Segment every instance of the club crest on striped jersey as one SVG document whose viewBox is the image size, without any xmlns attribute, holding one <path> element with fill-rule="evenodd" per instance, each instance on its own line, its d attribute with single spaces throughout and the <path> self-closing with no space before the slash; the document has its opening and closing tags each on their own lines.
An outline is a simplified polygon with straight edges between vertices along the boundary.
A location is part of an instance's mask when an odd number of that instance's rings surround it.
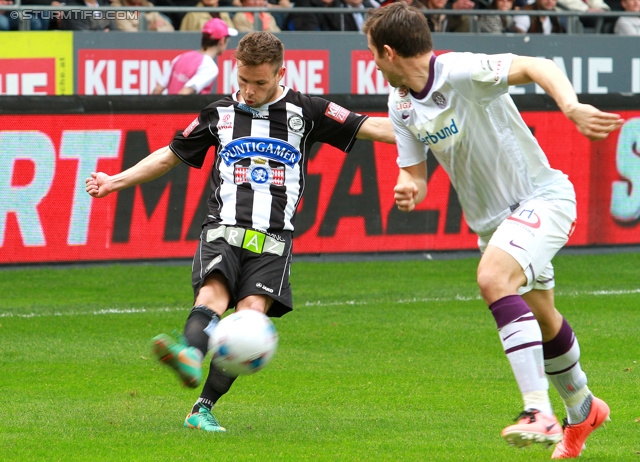
<svg viewBox="0 0 640 462">
<path fill-rule="evenodd" d="M 278 162 L 290 167 L 292 167 L 300 161 L 301 155 L 297 149 L 285 141 L 272 138 L 252 137 L 244 137 L 233 140 L 223 147 L 218 154 L 228 167 L 243 159 L 248 158 L 264 158 Z"/>
<path fill-rule="evenodd" d="M 303 130 L 304 128 L 304 121 L 301 117 L 297 115 L 294 115 L 290 117 L 289 116 L 287 124 L 289 129 L 295 132 L 299 132 Z"/>
</svg>

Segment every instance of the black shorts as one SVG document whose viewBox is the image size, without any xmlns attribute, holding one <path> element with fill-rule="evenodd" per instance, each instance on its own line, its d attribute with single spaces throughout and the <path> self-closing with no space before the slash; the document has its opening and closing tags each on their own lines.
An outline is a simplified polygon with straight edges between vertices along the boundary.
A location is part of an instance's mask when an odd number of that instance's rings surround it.
<svg viewBox="0 0 640 462">
<path fill-rule="evenodd" d="M 233 307 L 241 300 L 250 295 L 265 295 L 274 300 L 267 314 L 272 317 L 280 317 L 293 309 L 292 297 L 289 279 L 291 260 L 292 236 L 290 232 L 274 234 L 236 227 L 217 225 L 205 226 L 201 234 L 199 245 L 194 257 L 192 269 L 192 286 L 196 297 L 206 278 L 214 272 L 218 272 L 226 279 L 230 293 L 229 308 Z"/>
</svg>

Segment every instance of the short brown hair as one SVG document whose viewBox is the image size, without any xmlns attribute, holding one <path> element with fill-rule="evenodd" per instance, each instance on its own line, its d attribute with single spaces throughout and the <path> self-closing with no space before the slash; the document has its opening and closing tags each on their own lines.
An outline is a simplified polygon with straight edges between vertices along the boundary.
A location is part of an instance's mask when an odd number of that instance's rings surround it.
<svg viewBox="0 0 640 462">
<path fill-rule="evenodd" d="M 201 39 L 201 48 L 205 50 L 209 48 L 214 47 L 218 45 L 222 39 L 213 39 L 203 35 Z"/>
<path fill-rule="evenodd" d="M 382 7 L 368 10 L 367 18 L 363 26 L 363 32 L 369 36 L 371 43 L 379 53 L 383 53 L 385 44 L 394 49 L 402 57 L 410 57 L 422 55 L 433 50 L 433 42 L 428 23 L 425 16 L 420 10 L 401 1 Z"/>
<path fill-rule="evenodd" d="M 235 54 L 236 59 L 244 65 L 249 66 L 257 66 L 266 63 L 273 64 L 276 70 L 282 68 L 284 61 L 284 47 L 281 41 L 272 33 L 263 31 L 255 31 L 247 34 L 240 40 L 236 49 Z"/>
</svg>

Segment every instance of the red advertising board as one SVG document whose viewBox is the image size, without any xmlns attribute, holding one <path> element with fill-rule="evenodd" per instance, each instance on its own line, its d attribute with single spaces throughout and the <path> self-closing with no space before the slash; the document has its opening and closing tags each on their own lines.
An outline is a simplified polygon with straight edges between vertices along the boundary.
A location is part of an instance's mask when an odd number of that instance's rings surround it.
<svg viewBox="0 0 640 462">
<path fill-rule="evenodd" d="M 84 181 L 93 170 L 116 174 L 167 143 L 193 121 L 194 114 L 109 114 L 101 115 L 0 115 L 0 260 L 0 264 L 192 257 L 205 211 L 209 169 L 215 155 L 212 151 L 205 167 L 200 170 L 181 165 L 157 180 L 95 200 L 84 192 Z M 443 170 L 431 163 L 428 198 L 411 214 L 399 213 L 393 204 L 393 189 L 397 175 L 395 146 L 359 141 L 349 155 L 328 146 L 321 146 L 310 158 L 304 198 L 299 209 L 294 249 L 297 254 L 352 252 L 421 251 L 475 249 L 477 239 L 465 223 L 455 195 Z M 551 165 L 567 173 L 576 187 L 579 205 L 578 226 L 569 245 L 640 244 L 640 111 L 622 113 L 628 123 L 605 142 L 591 143 L 559 112 L 524 112 L 524 118 L 548 154 Z"/>
<path fill-rule="evenodd" d="M 171 62 L 175 57 L 186 50 L 143 50 L 81 49 L 78 53 L 78 94 L 87 95 L 145 95 L 151 93 L 165 71 L 170 68 Z M 306 94 L 329 94 L 329 50 L 290 50 L 285 52 L 285 60 L 284 65 L 287 71 L 282 83 Z M 227 50 L 217 58 L 219 73 L 215 86 L 217 94 L 229 94 L 237 89 L 237 74 L 234 50 Z"/>
<path fill-rule="evenodd" d="M 171 60 L 185 50 L 156 50 L 82 49 L 78 51 L 78 76 L 77 93 L 85 95 L 145 95 L 151 93 L 165 71 L 170 68 Z"/>
<path fill-rule="evenodd" d="M 0 95 L 56 95 L 56 79 L 55 58 L 51 57 L 44 58 L 28 58 L 0 59 Z"/>
<path fill-rule="evenodd" d="M 371 51 L 367 50 L 353 50 L 351 54 L 351 94 L 389 94 L 390 86 L 377 68 Z"/>
<path fill-rule="evenodd" d="M 329 50 L 286 50 L 284 54 L 284 65 L 286 72 L 281 83 L 295 90 L 308 94 L 328 94 L 330 86 L 329 77 Z M 219 73 L 216 84 L 216 90 L 218 94 L 228 94 L 238 90 L 237 79 L 237 66 L 233 50 L 227 50 L 217 58 Z"/>
<path fill-rule="evenodd" d="M 620 113 L 627 121 L 616 136 L 599 143 L 593 143 L 591 151 L 591 160 L 592 172 L 590 188 L 591 192 L 589 205 L 592 215 L 592 225 L 589 229 L 589 241 L 611 244 L 636 244 L 640 242 L 640 115 L 637 111 L 629 112 L 621 111 Z"/>
</svg>

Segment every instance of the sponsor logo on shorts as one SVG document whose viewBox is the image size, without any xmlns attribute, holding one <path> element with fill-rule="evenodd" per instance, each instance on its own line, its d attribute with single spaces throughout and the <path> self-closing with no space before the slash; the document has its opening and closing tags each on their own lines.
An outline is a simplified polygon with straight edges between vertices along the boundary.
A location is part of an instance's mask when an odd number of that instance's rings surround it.
<svg viewBox="0 0 640 462">
<path fill-rule="evenodd" d="M 529 210 L 521 210 L 515 214 L 508 217 L 507 219 L 527 226 L 536 229 L 540 227 L 541 221 L 539 217 L 533 209 Z"/>
<path fill-rule="evenodd" d="M 259 282 L 257 284 L 256 282 L 256 287 L 260 288 L 269 293 L 273 293 L 274 291 L 272 288 L 268 287 L 265 285 Z"/>
<path fill-rule="evenodd" d="M 262 253 L 263 248 L 265 239 L 265 234 L 260 232 L 249 229 L 245 231 L 244 239 L 241 247 L 245 249 L 258 254 Z"/>
<path fill-rule="evenodd" d="M 207 272 L 216 265 L 222 261 L 222 256 L 220 255 L 218 255 L 209 263 L 205 269 L 205 272 Z"/>
<path fill-rule="evenodd" d="M 512 241 L 511 239 L 510 244 L 512 246 L 523 250 L 527 250 L 525 249 L 521 246 L 515 243 L 513 239 Z"/>
</svg>

